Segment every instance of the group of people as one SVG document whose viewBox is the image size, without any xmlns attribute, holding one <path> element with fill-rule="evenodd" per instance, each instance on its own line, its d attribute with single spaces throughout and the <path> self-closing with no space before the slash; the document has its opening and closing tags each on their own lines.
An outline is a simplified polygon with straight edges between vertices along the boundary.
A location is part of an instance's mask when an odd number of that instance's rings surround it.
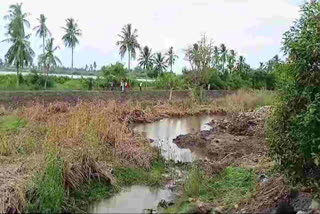
<svg viewBox="0 0 320 214">
<path fill-rule="evenodd" d="M 125 82 L 121 81 L 120 85 L 122 93 L 123 92 L 129 90 L 130 86 L 128 82 Z"/>
<path fill-rule="evenodd" d="M 122 92 L 127 91 L 129 90 L 130 86 L 131 85 L 127 82 L 125 82 L 121 81 L 120 84 L 120 89 Z M 114 88 L 114 82 L 110 82 L 111 89 L 113 92 Z M 141 92 L 142 90 L 142 83 L 139 83 L 139 86 Z"/>
</svg>

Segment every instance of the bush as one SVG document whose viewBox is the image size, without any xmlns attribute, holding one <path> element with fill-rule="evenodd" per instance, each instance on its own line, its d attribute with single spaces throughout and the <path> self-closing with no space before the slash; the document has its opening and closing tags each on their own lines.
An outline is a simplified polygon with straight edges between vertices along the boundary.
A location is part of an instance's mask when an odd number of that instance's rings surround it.
<svg viewBox="0 0 320 214">
<path fill-rule="evenodd" d="M 319 65 L 320 61 L 319 57 L 320 53 L 318 45 L 320 43 L 319 30 L 320 2 L 316 1 L 304 3 L 301 8 L 302 14 L 301 16 L 284 36 L 284 44 L 283 49 L 286 55 L 288 53 L 289 63 L 278 66 L 275 71 L 276 84 L 280 87 L 281 97 L 278 97 L 278 101 L 272 118 L 267 121 L 267 139 L 270 149 L 270 153 L 277 163 L 280 169 L 287 174 L 292 181 L 308 184 L 312 187 L 318 187 L 319 183 L 312 174 L 308 174 L 308 171 L 319 170 L 320 144 L 320 135 L 319 131 L 320 125 L 320 72 Z M 310 169 L 306 170 L 307 165 Z"/>
</svg>

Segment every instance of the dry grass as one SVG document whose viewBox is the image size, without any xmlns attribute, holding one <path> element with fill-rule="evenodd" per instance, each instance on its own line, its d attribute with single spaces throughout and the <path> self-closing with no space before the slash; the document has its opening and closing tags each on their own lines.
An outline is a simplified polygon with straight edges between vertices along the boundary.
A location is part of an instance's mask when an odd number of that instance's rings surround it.
<svg viewBox="0 0 320 214">
<path fill-rule="evenodd" d="M 230 112 L 246 112 L 254 110 L 256 107 L 272 105 L 275 96 L 275 92 L 269 91 L 254 91 L 240 90 L 235 93 L 218 99 L 214 102 L 217 108 L 221 108 L 225 111 Z"/>
<path fill-rule="evenodd" d="M 22 118 L 27 122 L 26 126 L 13 133 L 0 133 L 0 160 L 6 159 L 6 163 L 0 161 L 0 213 L 7 212 L 10 207 L 20 212 L 25 203 L 25 181 L 30 179 L 38 169 L 45 167 L 45 157 L 51 150 L 64 160 L 64 176 L 65 188 L 77 188 L 81 183 L 86 182 L 94 175 L 109 182 L 114 182 L 108 170 L 114 165 L 143 167 L 148 168 L 157 154 L 146 139 L 140 136 L 134 136 L 128 125 L 137 122 L 149 122 L 166 117 L 179 117 L 204 113 L 213 113 L 221 111 L 245 111 L 259 104 L 265 95 L 257 95 L 253 92 L 240 91 L 236 94 L 200 105 L 188 100 L 173 102 L 159 102 L 155 104 L 151 102 L 136 102 L 130 101 L 118 103 L 114 101 L 79 102 L 76 106 L 66 102 L 55 102 L 48 105 L 36 103 L 22 107 L 15 112 L 4 112 Z M 31 157 L 37 157 L 25 163 L 26 167 L 23 173 L 13 167 L 19 167 L 23 161 L 20 160 Z"/>
</svg>

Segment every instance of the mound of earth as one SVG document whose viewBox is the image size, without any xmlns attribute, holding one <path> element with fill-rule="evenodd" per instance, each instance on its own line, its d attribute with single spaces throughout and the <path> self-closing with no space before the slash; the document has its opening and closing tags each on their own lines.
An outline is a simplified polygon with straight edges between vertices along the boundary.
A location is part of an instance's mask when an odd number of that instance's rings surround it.
<svg viewBox="0 0 320 214">
<path fill-rule="evenodd" d="M 178 136 L 174 141 L 180 148 L 188 148 L 202 158 L 203 166 L 206 172 L 212 175 L 220 172 L 223 168 L 232 165 L 239 165 L 254 166 L 266 157 L 267 151 L 264 139 L 264 121 L 265 113 L 269 111 L 269 108 L 264 108 L 263 110 L 252 112 L 233 114 L 225 118 L 212 121 L 213 129 L 209 131 L 202 131 L 195 134 L 190 134 Z"/>
</svg>

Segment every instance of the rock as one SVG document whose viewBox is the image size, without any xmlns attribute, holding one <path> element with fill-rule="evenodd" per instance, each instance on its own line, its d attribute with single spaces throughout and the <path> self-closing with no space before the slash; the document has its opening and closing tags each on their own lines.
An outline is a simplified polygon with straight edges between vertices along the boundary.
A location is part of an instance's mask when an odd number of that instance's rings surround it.
<svg viewBox="0 0 320 214">
<path fill-rule="evenodd" d="M 215 214 L 222 214 L 222 209 L 219 207 L 215 208 L 214 208 L 212 213 Z"/>
<path fill-rule="evenodd" d="M 165 208 L 169 207 L 168 206 L 166 201 L 165 200 L 161 200 L 158 204 L 158 207 Z"/>
<path fill-rule="evenodd" d="M 260 174 L 258 179 L 260 183 L 265 183 L 269 181 L 269 179 L 265 174 L 261 174 L 261 176 Z"/>
<path fill-rule="evenodd" d="M 237 203 L 234 207 L 236 208 L 234 209 L 238 209 L 239 207 L 239 205 Z"/>
<path fill-rule="evenodd" d="M 311 214 L 312 212 L 312 210 L 308 211 L 299 211 L 295 214 Z"/>
<path fill-rule="evenodd" d="M 193 202 L 195 200 L 193 198 L 189 198 L 188 200 L 189 202 Z"/>
</svg>

